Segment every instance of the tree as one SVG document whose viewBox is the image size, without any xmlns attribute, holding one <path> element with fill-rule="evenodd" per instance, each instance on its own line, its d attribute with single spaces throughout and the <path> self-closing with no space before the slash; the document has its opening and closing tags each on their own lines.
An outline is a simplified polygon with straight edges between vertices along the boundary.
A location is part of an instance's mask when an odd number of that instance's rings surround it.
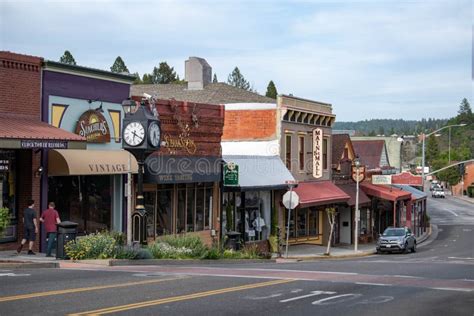
<svg viewBox="0 0 474 316">
<path fill-rule="evenodd" d="M 155 66 L 151 75 L 152 81 L 152 83 L 157 84 L 166 84 L 171 83 L 177 80 L 176 72 L 175 72 L 173 67 L 171 67 L 166 63 L 168 62 L 162 62 L 159 64 L 159 68 L 156 67 Z"/>
<path fill-rule="evenodd" d="M 274 99 L 276 99 L 278 94 L 277 91 L 276 87 L 273 81 L 271 80 L 268 85 L 267 87 L 266 96 L 267 97 Z"/>
<path fill-rule="evenodd" d="M 249 83 L 244 77 L 241 73 L 238 67 L 235 67 L 231 74 L 229 74 L 227 82 L 228 84 L 245 90 L 250 91 L 250 85 Z"/>
<path fill-rule="evenodd" d="M 327 207 L 325 210 L 327 214 L 328 219 L 330 226 L 330 231 L 328 243 L 327 248 L 326 255 L 330 255 L 331 244 L 332 242 L 332 238 L 334 230 L 334 226 L 337 213 L 336 209 L 333 207 Z"/>
<path fill-rule="evenodd" d="M 434 160 L 438 159 L 439 151 L 438 142 L 435 135 L 430 135 L 427 140 L 425 158 L 427 162 L 431 162 L 431 164 Z"/>
<path fill-rule="evenodd" d="M 142 84 L 142 79 L 141 81 L 140 76 L 138 72 L 136 72 L 132 75 L 136 78 L 135 79 L 133 83 L 134 84 Z"/>
<path fill-rule="evenodd" d="M 466 98 L 464 98 L 461 103 L 458 111 L 458 115 L 456 118 L 458 124 L 461 123 L 465 123 L 467 124 L 474 123 L 474 116 L 471 108 L 469 103 Z"/>
<path fill-rule="evenodd" d="M 153 82 L 152 76 L 151 74 L 147 74 L 145 73 L 142 78 L 141 83 L 144 84 L 152 84 Z"/>
<path fill-rule="evenodd" d="M 129 73 L 129 71 L 127 67 L 124 62 L 120 56 L 118 56 L 115 61 L 113 65 L 110 68 L 111 72 L 117 73 L 121 73 L 124 72 Z"/>
<path fill-rule="evenodd" d="M 10 222 L 10 213 L 9 209 L 5 207 L 5 208 L 0 207 L 0 237 L 4 235 L 3 234 Z"/>
<path fill-rule="evenodd" d="M 217 75 L 214 73 L 213 79 L 212 82 L 214 83 L 218 83 Z"/>
<path fill-rule="evenodd" d="M 59 61 L 59 62 L 72 65 L 76 65 L 76 62 L 74 58 L 70 52 L 67 49 L 61 57 Z"/>
</svg>

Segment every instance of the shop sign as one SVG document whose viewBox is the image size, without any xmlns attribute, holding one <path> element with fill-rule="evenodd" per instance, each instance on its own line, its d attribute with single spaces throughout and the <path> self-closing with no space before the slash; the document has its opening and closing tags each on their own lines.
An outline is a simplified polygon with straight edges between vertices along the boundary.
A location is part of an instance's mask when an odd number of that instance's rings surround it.
<svg viewBox="0 0 474 316">
<path fill-rule="evenodd" d="M 322 151 L 323 133 L 322 129 L 318 128 L 313 130 L 313 177 L 316 178 L 321 178 L 323 174 L 323 158 Z"/>
<path fill-rule="evenodd" d="M 78 121 L 76 126 L 75 133 L 81 136 L 86 138 L 88 143 L 103 143 L 110 142 L 110 130 L 108 126 L 107 122 L 105 118 L 100 112 L 93 110 L 88 110 L 81 115 Z"/>
<path fill-rule="evenodd" d="M 68 147 L 68 143 L 67 141 L 47 140 L 21 140 L 20 148 L 25 149 L 67 149 Z"/>
<path fill-rule="evenodd" d="M 8 172 L 10 168 L 10 161 L 7 159 L 0 159 L 0 172 Z"/>
<path fill-rule="evenodd" d="M 122 174 L 128 172 L 129 170 L 128 166 L 124 164 L 89 164 L 89 169 L 91 173 L 104 174 Z"/>
<path fill-rule="evenodd" d="M 169 150 L 171 154 L 176 153 L 176 150 L 184 150 L 189 154 L 193 154 L 196 152 L 197 148 L 195 142 L 188 136 L 181 134 L 177 137 L 174 137 L 169 134 L 165 134 L 164 139 L 165 145 Z"/>
<path fill-rule="evenodd" d="M 352 166 L 352 179 L 356 182 L 360 182 L 364 180 L 365 179 L 366 167 L 364 166 L 360 166 L 358 167 L 359 171 L 359 175 L 357 178 L 357 168 L 356 166 Z"/>
<path fill-rule="evenodd" d="M 402 173 L 394 175 L 392 175 L 392 184 L 408 185 L 415 186 L 422 186 L 422 177 L 420 176 L 416 176 L 412 174 L 409 172 L 402 172 Z"/>
<path fill-rule="evenodd" d="M 238 186 L 239 182 L 239 167 L 237 164 L 233 163 L 226 163 L 224 166 L 224 186 Z"/>
<path fill-rule="evenodd" d="M 372 175 L 372 184 L 381 185 L 391 185 L 392 183 L 392 176 L 390 175 Z"/>
</svg>

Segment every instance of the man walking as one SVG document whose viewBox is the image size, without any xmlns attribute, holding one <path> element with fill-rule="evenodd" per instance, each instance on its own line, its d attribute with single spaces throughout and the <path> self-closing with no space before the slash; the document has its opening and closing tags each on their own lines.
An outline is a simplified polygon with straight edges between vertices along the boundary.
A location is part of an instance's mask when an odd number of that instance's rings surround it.
<svg viewBox="0 0 474 316">
<path fill-rule="evenodd" d="M 44 210 L 39 220 L 44 223 L 48 241 L 47 248 L 46 257 L 52 257 L 51 253 L 54 242 L 56 238 L 56 230 L 57 232 L 56 224 L 61 223 L 58 212 L 55 209 L 55 203 L 51 201 L 48 205 L 48 209 Z"/>
<path fill-rule="evenodd" d="M 36 213 L 34 209 L 34 200 L 28 200 L 28 208 L 24 209 L 23 217 L 24 229 L 24 236 L 22 240 L 20 245 L 17 250 L 17 254 L 20 254 L 25 243 L 29 241 L 29 245 L 28 255 L 36 255 L 33 251 L 33 246 L 36 239 L 36 235 L 38 232 L 38 228 L 36 216 Z"/>
</svg>

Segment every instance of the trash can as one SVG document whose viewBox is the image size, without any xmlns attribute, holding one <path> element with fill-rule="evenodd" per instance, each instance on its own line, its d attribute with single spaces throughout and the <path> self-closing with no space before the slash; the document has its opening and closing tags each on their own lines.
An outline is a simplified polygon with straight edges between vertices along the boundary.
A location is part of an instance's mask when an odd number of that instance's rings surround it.
<svg viewBox="0 0 474 316">
<path fill-rule="evenodd" d="M 64 247 L 69 241 L 76 239 L 77 232 L 77 228 L 78 224 L 74 222 L 66 221 L 57 224 L 57 238 L 56 259 L 70 259 L 66 254 Z"/>
<path fill-rule="evenodd" d="M 226 248 L 235 250 L 239 250 L 240 248 L 240 237 L 241 233 L 240 232 L 230 231 L 225 234 L 229 237 L 228 238 L 226 242 Z"/>
</svg>

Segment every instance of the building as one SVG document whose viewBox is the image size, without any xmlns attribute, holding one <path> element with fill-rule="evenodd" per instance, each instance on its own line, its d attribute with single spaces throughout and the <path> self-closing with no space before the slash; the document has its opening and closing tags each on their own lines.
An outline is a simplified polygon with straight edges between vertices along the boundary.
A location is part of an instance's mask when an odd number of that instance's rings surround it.
<svg viewBox="0 0 474 316">
<path fill-rule="evenodd" d="M 462 194 L 466 195 L 470 197 L 474 197 L 474 162 L 470 162 L 465 164 L 464 171 L 464 176 L 461 180 L 457 185 L 451 187 L 452 194 L 454 195 L 461 196 Z M 473 194 L 469 195 L 469 193 L 471 190 Z"/>
<path fill-rule="evenodd" d="M 42 207 L 46 208 L 47 201 L 54 201 L 61 219 L 78 223 L 78 234 L 84 234 L 105 230 L 122 232 L 126 231 L 127 215 L 125 193 L 125 185 L 128 172 L 137 173 L 137 164 L 134 157 L 122 149 L 121 129 L 123 114 L 121 102 L 129 97 L 130 86 L 134 80 L 133 76 L 46 60 L 43 67 L 42 92 L 42 115 L 43 121 L 87 139 L 87 149 L 81 152 L 69 149 L 53 149 L 44 154 L 42 161 L 45 171 L 42 181 Z"/>
<path fill-rule="evenodd" d="M 292 213 L 290 219 L 285 209 L 281 208 L 280 219 L 280 226 L 289 221 L 289 239 L 291 243 L 309 243 L 322 245 L 328 242 L 329 236 L 329 229 L 325 209 L 329 207 L 337 207 L 348 202 L 351 197 L 332 182 L 331 169 L 332 155 L 331 148 L 333 143 L 331 130 L 335 117 L 330 104 L 298 98 L 293 96 L 280 95 L 277 102 L 282 114 L 280 146 L 280 156 L 298 183 L 295 192 L 300 196 L 300 204 Z"/>
<path fill-rule="evenodd" d="M 15 249 L 23 236 L 23 210 L 27 205 L 29 199 L 35 200 L 35 208 L 39 218 L 40 210 L 47 202 L 41 197 L 48 191 L 41 183 L 46 177 L 46 166 L 44 159 L 48 151 L 54 149 L 86 149 L 85 138 L 81 136 L 53 126 L 47 123 L 47 118 L 43 116 L 41 109 L 43 58 L 2 51 L 0 55 L 0 193 L 0 207 L 5 207 L 9 209 L 11 216 L 11 223 L 5 234 L 0 240 L 0 249 Z M 40 243 L 36 243 L 37 250 Z"/>
</svg>

